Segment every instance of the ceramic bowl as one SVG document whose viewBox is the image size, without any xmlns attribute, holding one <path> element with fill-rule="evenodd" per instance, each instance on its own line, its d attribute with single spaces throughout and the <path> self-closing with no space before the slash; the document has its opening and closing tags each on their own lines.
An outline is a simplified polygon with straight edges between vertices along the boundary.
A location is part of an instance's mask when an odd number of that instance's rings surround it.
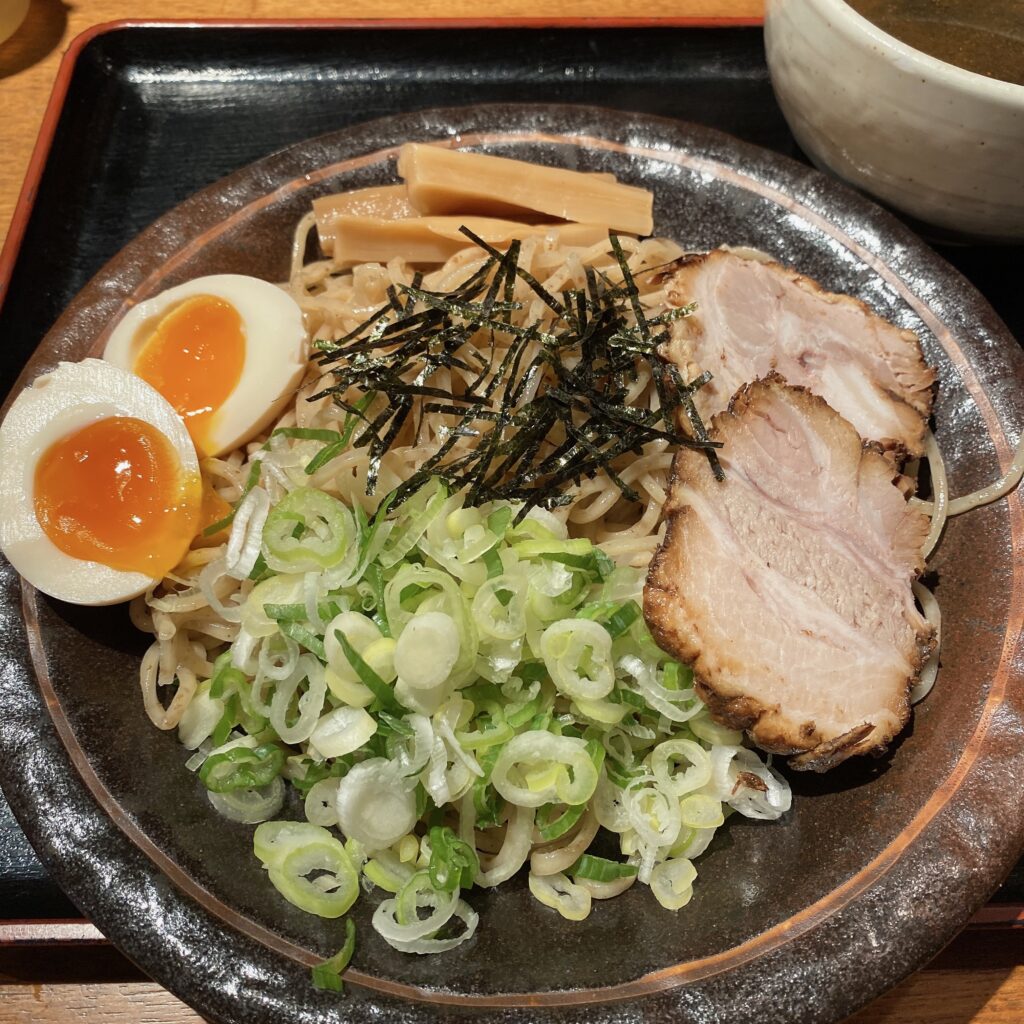
<svg viewBox="0 0 1024 1024">
<path fill-rule="evenodd" d="M 767 0 L 765 26 L 767 59 L 776 96 L 797 141 L 813 161 L 942 234 L 974 241 L 1024 242 L 1024 86 L 995 80 L 938 60 L 899 41 L 861 16 L 842 0 Z"/>
</svg>

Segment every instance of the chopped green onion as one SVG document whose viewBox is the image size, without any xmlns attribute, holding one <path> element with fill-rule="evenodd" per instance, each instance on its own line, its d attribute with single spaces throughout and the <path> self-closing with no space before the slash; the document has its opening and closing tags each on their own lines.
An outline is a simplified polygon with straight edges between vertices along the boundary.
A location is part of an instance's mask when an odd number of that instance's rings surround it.
<svg viewBox="0 0 1024 1024">
<path fill-rule="evenodd" d="M 559 805 L 547 805 L 539 808 L 536 821 L 536 826 L 543 842 L 551 842 L 566 834 L 579 820 L 587 808 L 583 804 L 574 806 L 565 806 L 557 817 L 552 817 Z"/>
<path fill-rule="evenodd" d="M 586 743 L 582 740 L 567 736 L 557 736 L 547 731 L 531 731 L 517 735 L 502 748 L 492 772 L 492 782 L 500 794 L 508 801 L 526 807 L 538 807 L 546 803 L 585 804 L 593 794 L 599 776 Z"/>
<path fill-rule="evenodd" d="M 211 677 L 210 696 L 214 698 L 223 698 L 227 692 L 233 690 L 238 691 L 246 684 L 246 678 L 243 673 L 231 665 L 231 654 L 230 650 L 220 655 L 214 663 L 214 671 Z"/>
<path fill-rule="evenodd" d="M 504 567 L 499 554 L 496 548 L 492 548 L 484 552 L 481 558 L 486 568 L 488 578 L 491 579 L 498 577 L 504 572 Z"/>
<path fill-rule="evenodd" d="M 281 572 L 302 572 L 328 569 L 342 561 L 354 537 L 355 529 L 352 513 L 338 500 L 323 492 L 307 487 L 299 487 L 287 494 L 269 513 L 263 531 L 263 553 L 269 566 Z"/>
<path fill-rule="evenodd" d="M 642 610 L 636 601 L 630 599 L 622 604 L 608 619 L 604 625 L 614 640 L 627 631 L 632 625 L 642 617 Z"/>
<path fill-rule="evenodd" d="M 248 579 L 259 582 L 269 577 L 270 573 L 267 566 L 266 560 L 261 552 L 258 556 L 250 573 Z"/>
<path fill-rule="evenodd" d="M 376 615 L 375 619 L 384 637 L 391 637 L 392 633 L 387 618 L 385 607 L 383 572 L 379 565 L 373 563 L 366 569 L 365 578 L 371 588 Z"/>
<path fill-rule="evenodd" d="M 431 883 L 438 891 L 449 892 L 459 888 L 466 889 L 472 887 L 476 875 L 479 871 L 479 861 L 476 851 L 467 843 L 457 837 L 450 827 L 435 827 L 430 829 L 429 836 L 431 852 L 428 871 Z"/>
<path fill-rule="evenodd" d="M 392 689 L 367 663 L 349 642 L 345 635 L 339 630 L 335 630 L 334 634 L 346 657 L 362 683 L 370 690 L 383 709 L 394 715 L 400 716 L 405 710 L 395 697 Z"/>
<path fill-rule="evenodd" d="M 294 603 L 282 604 L 269 603 L 263 605 L 263 609 L 268 618 L 278 621 L 305 622 L 308 616 L 306 605 Z M 338 606 L 332 602 L 318 602 L 317 610 L 320 617 L 325 620 L 333 619 L 339 612 Z"/>
<path fill-rule="evenodd" d="M 282 618 L 278 623 L 281 632 L 315 655 L 322 661 L 326 661 L 326 655 L 323 641 L 297 622 Z"/>
<path fill-rule="evenodd" d="M 225 793 L 240 789 L 255 789 L 266 785 L 280 774 L 285 758 L 284 750 L 275 744 L 268 744 L 254 749 L 242 746 L 234 747 L 208 757 L 199 770 L 199 778 L 207 789 L 216 793 Z"/>
<path fill-rule="evenodd" d="M 414 731 L 412 727 L 406 723 L 403 719 L 385 711 L 378 712 L 379 720 L 386 725 L 395 733 L 402 736 L 408 737 L 413 735 Z"/>
<path fill-rule="evenodd" d="M 238 721 L 240 709 L 238 694 L 233 692 L 224 703 L 224 711 L 220 720 L 211 735 L 211 741 L 215 747 L 223 745 L 227 740 L 232 730 Z"/>
<path fill-rule="evenodd" d="M 564 618 L 556 621 L 545 629 L 540 642 L 540 648 L 547 669 L 557 689 L 567 697 L 594 701 L 606 697 L 615 686 L 615 669 L 612 657 L 612 640 L 607 630 L 597 623 L 583 619 Z"/>
<path fill-rule="evenodd" d="M 640 711 L 648 710 L 648 706 L 642 695 L 624 687 L 619 687 L 609 695 L 609 699 Z"/>
<path fill-rule="evenodd" d="M 506 505 L 497 509 L 490 514 L 487 519 L 487 530 L 500 539 L 503 538 L 511 522 L 513 515 L 513 511 L 511 507 Z"/>
<path fill-rule="evenodd" d="M 606 759 L 605 764 L 605 770 L 608 780 L 621 789 L 626 787 L 638 776 L 639 772 L 622 765 L 613 759 Z"/>
<path fill-rule="evenodd" d="M 332 759 L 330 763 L 326 762 L 316 762 L 304 757 L 300 772 L 295 766 L 285 772 L 293 786 L 304 796 L 308 794 L 309 790 L 317 783 L 328 778 L 343 777 L 349 767 L 349 762 L 342 758 Z M 286 759 L 286 770 L 289 761 L 295 759 Z"/>
<path fill-rule="evenodd" d="M 238 508 L 243 500 L 258 483 L 262 469 L 260 460 L 256 459 L 251 463 L 249 473 L 241 495 L 230 513 L 219 521 L 203 529 L 203 537 L 212 536 L 222 531 L 232 524 Z"/>
<path fill-rule="evenodd" d="M 282 858 L 276 858 L 267 864 L 270 881 L 282 896 L 300 909 L 324 918 L 333 919 L 343 916 L 351 907 L 359 893 L 358 875 L 345 846 L 323 829 L 328 838 L 295 846 Z"/>
<path fill-rule="evenodd" d="M 637 867 L 632 864 L 615 861 L 585 853 L 566 872 L 575 879 L 582 878 L 598 882 L 608 882 L 623 878 L 632 877 L 637 874 Z"/>
<path fill-rule="evenodd" d="M 337 441 L 341 436 L 338 431 L 325 429 L 296 427 L 276 428 L 269 436 L 308 440 L 315 440 L 329 443 Z"/>
<path fill-rule="evenodd" d="M 491 886 L 528 853 L 531 841 L 562 842 L 591 816 L 617 840 L 623 861 L 583 853 L 565 873 L 530 876 L 531 893 L 574 921 L 589 914 L 592 885 L 639 878 L 665 907 L 682 907 L 692 894 L 693 869 L 683 858 L 698 857 L 732 810 L 772 818 L 787 806 L 788 791 L 735 732 L 715 724 L 692 691 L 692 672 L 661 653 L 642 620 L 642 572 L 613 564 L 590 540 L 569 538 L 556 517 L 493 497 L 493 483 L 469 481 L 461 494 L 426 472 L 394 515 L 387 510 L 397 491 L 371 516 L 311 487 L 295 487 L 270 509 L 252 585 L 241 590 L 239 639 L 215 659 L 209 680 L 200 683 L 178 731 L 182 741 L 214 752 L 191 760 L 217 811 L 236 821 L 262 822 L 253 845 L 281 896 L 307 912 L 334 919 L 347 913 L 359 891 L 359 874 L 395 895 L 375 918 L 375 929 L 398 949 L 436 953 L 475 930 L 476 917 L 458 894 L 477 882 Z M 280 809 L 287 781 L 304 797 L 307 822 L 266 822 Z M 342 441 L 336 431 L 285 427 L 284 442 L 324 442 L 323 454 Z M 337 990 L 352 948 L 316 967 L 319 987 Z M 473 829 L 504 832 L 503 850 L 480 867 Z M 567 466 L 588 458 L 568 428 Z M 591 314 L 567 292 L 563 308 L 582 320 Z M 488 317 L 502 316 L 499 284 Z M 756 773 L 756 783 L 735 788 L 742 772 Z M 467 927 L 451 939 L 446 923 L 456 919 Z M 341 828 L 349 846 L 318 825 Z M 376 444 L 365 430 L 354 443 Z"/>
<path fill-rule="evenodd" d="M 344 453 L 348 446 L 346 442 L 339 439 L 338 441 L 326 446 L 304 466 L 304 472 L 308 475 L 312 475 L 335 458 Z"/>
<path fill-rule="evenodd" d="M 518 729 L 525 724 L 535 718 L 539 714 L 543 701 L 543 697 L 539 694 L 527 702 L 520 708 L 506 715 L 506 722 L 514 729 Z"/>
<path fill-rule="evenodd" d="M 344 986 L 341 976 L 351 961 L 355 948 L 356 929 L 352 918 L 345 918 L 346 938 L 343 946 L 335 955 L 312 968 L 311 973 L 312 982 L 315 988 L 326 991 L 343 992 Z"/>
<path fill-rule="evenodd" d="M 305 604 L 263 604 L 263 610 L 268 617 L 278 622 L 286 621 L 293 622 L 302 622 L 307 620 L 307 612 Z"/>
<path fill-rule="evenodd" d="M 404 559 L 423 535 L 433 519 L 440 513 L 448 496 L 448 490 L 442 481 L 435 477 L 430 480 L 402 504 L 396 517 L 392 522 L 392 528 L 377 559 L 382 568 L 388 569 Z M 385 499 L 377 515 L 382 515 L 387 508 Z"/>
<path fill-rule="evenodd" d="M 376 396 L 376 392 L 371 390 L 353 404 L 354 413 L 349 413 L 346 418 L 340 442 L 343 448 L 347 448 L 351 440 L 362 413 L 364 413 Z"/>
<path fill-rule="evenodd" d="M 462 746 L 476 752 L 499 745 L 509 740 L 515 734 L 513 725 L 501 716 L 485 723 L 484 727 L 476 730 L 456 732 L 456 737 Z"/>
</svg>

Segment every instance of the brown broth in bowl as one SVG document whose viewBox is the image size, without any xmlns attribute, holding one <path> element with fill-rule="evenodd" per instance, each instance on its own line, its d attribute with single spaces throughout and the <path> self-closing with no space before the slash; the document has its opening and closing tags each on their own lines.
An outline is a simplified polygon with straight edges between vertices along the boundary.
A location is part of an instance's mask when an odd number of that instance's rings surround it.
<svg viewBox="0 0 1024 1024">
<path fill-rule="evenodd" d="M 979 74 L 1024 86 L 1024 0 L 845 0 L 849 5 L 884 31 L 913 47 L 941 60 Z"/>
</svg>

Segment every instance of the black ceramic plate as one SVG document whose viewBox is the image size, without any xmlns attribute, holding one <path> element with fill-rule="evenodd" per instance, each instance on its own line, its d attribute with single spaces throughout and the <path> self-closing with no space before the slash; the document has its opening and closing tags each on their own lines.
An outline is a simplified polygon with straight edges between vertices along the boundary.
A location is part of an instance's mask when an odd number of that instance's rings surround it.
<svg viewBox="0 0 1024 1024">
<path fill-rule="evenodd" d="M 483 919 L 476 939 L 442 958 L 419 958 L 391 952 L 368 926 L 374 900 L 362 899 L 355 913 L 361 941 L 344 1001 L 311 990 L 307 967 L 340 945 L 341 927 L 296 912 L 275 895 L 250 852 L 251 830 L 219 820 L 182 764 L 187 755 L 170 735 L 155 733 L 142 711 L 134 676 L 145 639 L 133 633 L 123 609 L 78 609 L 48 600 L 3 567 L 2 775 L 9 801 L 45 863 L 76 902 L 142 968 L 213 1020 L 458 1019 L 838 1021 L 932 956 L 996 887 L 1021 849 L 1024 825 L 1016 781 L 1024 770 L 1024 656 L 1019 643 L 1024 597 L 1024 516 L 1017 496 L 951 524 L 933 566 L 945 615 L 941 680 L 889 760 L 845 766 L 823 778 L 794 776 L 795 808 L 779 823 L 732 822 L 698 865 L 702 875 L 692 904 L 674 915 L 661 911 L 638 886 L 573 926 L 531 899 L 522 881 L 470 897 Z M 789 160 L 702 128 L 656 118 L 580 107 L 493 106 L 430 112 L 386 119 L 300 144 L 245 168 L 174 209 L 128 246 L 76 297 L 23 375 L 29 380 L 60 358 L 79 358 L 102 343 L 104 332 L 128 304 L 200 273 L 240 271 L 280 280 L 286 271 L 292 226 L 316 194 L 394 180 L 394 146 L 408 139 L 432 140 L 587 170 L 604 170 L 654 189 L 656 230 L 697 248 L 725 242 L 758 246 L 917 332 L 941 378 L 935 422 L 955 491 L 964 492 L 995 478 L 1024 424 L 1024 355 L 973 288 L 896 221 L 844 188 Z"/>
</svg>

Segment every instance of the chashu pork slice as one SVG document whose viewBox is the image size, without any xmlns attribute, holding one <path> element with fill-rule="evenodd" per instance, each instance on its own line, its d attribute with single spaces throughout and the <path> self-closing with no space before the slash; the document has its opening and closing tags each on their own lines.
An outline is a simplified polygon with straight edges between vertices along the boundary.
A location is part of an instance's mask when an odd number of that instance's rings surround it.
<svg viewBox="0 0 1024 1024">
<path fill-rule="evenodd" d="M 792 766 L 822 771 L 856 753 L 879 752 L 900 732 L 909 717 L 909 691 L 933 645 L 933 630 L 915 606 L 911 583 L 923 568 L 921 549 L 929 528 L 926 517 L 906 501 L 890 461 L 871 446 L 864 448 L 855 429 L 820 398 L 775 376 L 744 387 L 712 425 L 726 479 L 717 481 L 703 453 L 684 448 L 675 456 L 665 539 L 650 568 L 644 592 L 644 615 L 661 648 L 693 666 L 696 688 L 717 720 L 745 731 L 766 751 L 795 755 Z"/>
<path fill-rule="evenodd" d="M 809 388 L 849 420 L 864 439 L 879 442 L 883 447 L 916 456 L 922 453 L 926 422 L 931 410 L 934 371 L 925 364 L 917 336 L 911 331 L 899 329 L 850 296 L 825 292 L 817 283 L 777 263 L 721 249 L 686 259 L 666 285 L 670 301 L 677 305 L 697 303 L 694 314 L 673 323 L 671 340 L 662 346 L 662 354 L 691 377 L 708 370 L 714 378 L 695 395 L 696 408 L 706 420 L 726 408 L 732 395 L 743 385 L 778 371 L 789 383 Z"/>
</svg>

